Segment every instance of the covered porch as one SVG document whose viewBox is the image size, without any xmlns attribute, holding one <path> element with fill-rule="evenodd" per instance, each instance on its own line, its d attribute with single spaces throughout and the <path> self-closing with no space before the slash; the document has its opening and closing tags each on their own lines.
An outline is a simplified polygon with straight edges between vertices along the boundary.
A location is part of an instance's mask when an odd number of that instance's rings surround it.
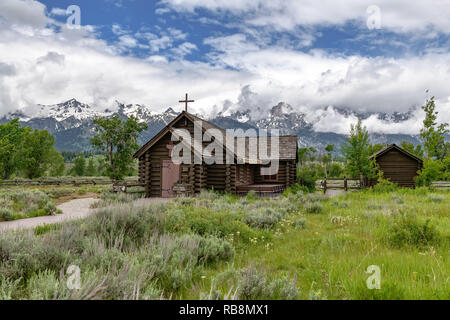
<svg viewBox="0 0 450 320">
<path fill-rule="evenodd" d="M 242 185 L 236 186 L 236 193 L 239 195 L 246 195 L 249 191 L 253 191 L 260 196 L 264 197 L 276 196 L 282 193 L 285 189 L 285 185 L 283 184 L 249 184 L 247 185 Z"/>
</svg>

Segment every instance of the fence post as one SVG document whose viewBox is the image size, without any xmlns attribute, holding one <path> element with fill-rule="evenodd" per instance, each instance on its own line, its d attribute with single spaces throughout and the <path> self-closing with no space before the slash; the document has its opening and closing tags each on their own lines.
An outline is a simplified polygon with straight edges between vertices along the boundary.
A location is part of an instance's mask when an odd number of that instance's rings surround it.
<svg viewBox="0 0 450 320">
<path fill-rule="evenodd" d="M 325 176 L 324 181 L 323 190 L 324 194 L 326 194 L 327 186 L 327 179 Z"/>
<path fill-rule="evenodd" d="M 348 189 L 347 180 L 346 176 L 344 176 L 344 190 L 347 191 Z"/>
</svg>

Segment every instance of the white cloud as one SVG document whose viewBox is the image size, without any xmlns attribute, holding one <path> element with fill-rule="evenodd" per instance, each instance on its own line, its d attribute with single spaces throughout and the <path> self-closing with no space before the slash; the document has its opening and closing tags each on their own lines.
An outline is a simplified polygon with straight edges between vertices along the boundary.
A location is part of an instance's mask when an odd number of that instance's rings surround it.
<svg viewBox="0 0 450 320">
<path fill-rule="evenodd" d="M 137 46 L 138 45 L 138 41 L 136 39 L 129 35 L 124 35 L 119 37 L 119 45 L 123 47 L 129 48 L 133 48 Z"/>
<path fill-rule="evenodd" d="M 50 15 L 55 16 L 65 16 L 69 15 L 67 13 L 67 9 L 57 8 L 52 8 L 51 13 L 50 11 Z"/>
<path fill-rule="evenodd" d="M 161 50 L 165 49 L 172 46 L 173 40 L 168 36 L 163 36 L 149 41 L 150 48 L 152 52 L 157 52 Z"/>
<path fill-rule="evenodd" d="M 175 57 L 180 58 L 184 58 L 184 56 L 185 56 L 196 50 L 198 50 L 197 46 L 194 44 L 189 42 L 185 42 L 176 47 L 171 50 Z"/>
<path fill-rule="evenodd" d="M 257 80 L 251 84 L 252 91 L 270 93 L 276 100 L 288 102 L 299 108 L 303 106 L 318 108 L 330 105 L 350 108 L 354 110 L 381 112 L 405 111 L 424 102 L 426 88 L 439 98 L 444 99 L 450 96 L 448 84 L 450 80 L 449 53 L 432 53 L 417 57 L 393 58 L 378 57 L 372 58 L 357 56 L 342 56 L 331 54 L 318 50 L 312 50 L 306 53 L 275 46 L 264 48 L 260 48 L 246 39 L 245 35 L 237 34 L 232 36 L 207 39 L 204 43 L 212 46 L 216 51 L 210 57 L 218 66 L 232 68 L 254 74 Z M 268 111 L 271 102 L 267 102 L 263 107 Z"/>
<path fill-rule="evenodd" d="M 79 30 L 70 30 L 62 23 L 60 32 L 56 33 L 53 29 L 46 28 L 45 6 L 39 9 L 36 21 L 41 20 L 45 23 L 31 25 L 30 33 L 20 32 L 11 26 L 0 29 L 0 114 L 27 107 L 34 107 L 37 103 L 46 104 L 54 104 L 74 97 L 82 101 L 103 109 L 112 106 L 115 100 L 125 101 L 129 103 L 142 103 L 152 107 L 156 111 L 161 111 L 170 106 L 178 106 L 177 101 L 188 91 L 196 100 L 195 107 L 199 110 L 208 110 L 210 106 L 223 100 L 228 96 L 238 95 L 240 82 L 250 80 L 244 73 L 220 69 L 215 69 L 206 63 L 194 63 L 182 60 L 173 61 L 169 63 L 165 57 L 151 56 L 146 60 L 129 57 L 118 56 L 121 47 L 108 45 L 95 37 L 95 28 L 84 27 Z M 122 42 L 130 46 L 135 44 L 134 40 L 129 38 L 121 38 Z M 186 42 L 181 48 L 185 52 L 194 48 Z M 184 38 L 179 32 L 172 31 L 176 38 Z M 7 21 L 13 21 L 9 16 Z"/>
<path fill-rule="evenodd" d="M 35 28 L 44 28 L 48 20 L 45 15 L 45 11 L 46 7 L 42 3 L 32 0 L 2 0 L 0 3 L 0 17 L 3 19 L 0 19 L 0 26 L 2 22 L 8 26 L 14 25 L 27 26 Z"/>
<path fill-rule="evenodd" d="M 120 36 L 129 33 L 129 31 L 124 28 L 124 27 L 119 24 L 113 24 L 111 29 L 114 34 L 118 36 Z"/>
<path fill-rule="evenodd" d="M 426 88 L 439 99 L 440 119 L 449 122 L 450 112 L 450 53 L 446 51 L 431 51 L 423 55 L 398 58 L 344 56 L 316 50 L 300 52 L 282 44 L 268 45 L 264 40 L 254 41 L 244 32 L 222 37 L 210 37 L 203 42 L 212 48 L 208 62 L 190 62 L 182 58 L 198 48 L 188 41 L 186 34 L 178 29 L 165 29 L 156 33 L 142 32 L 133 36 L 118 25 L 114 29 L 120 42 L 110 45 L 97 38 L 93 27 L 85 26 L 78 30 L 70 30 L 62 23 L 60 33 L 47 25 L 56 23 L 45 15 L 45 6 L 35 1 L 6 1 L 0 2 L 1 27 L 0 32 L 0 114 L 37 104 L 54 104 L 74 97 L 103 109 L 111 106 L 115 100 L 145 104 L 160 112 L 168 106 L 178 106 L 177 100 L 187 91 L 196 100 L 191 109 L 207 114 L 225 109 L 250 108 L 254 114 L 263 118 L 271 107 L 281 101 L 289 102 L 295 109 L 317 118 L 316 130 L 324 131 L 348 132 L 349 123 L 356 119 L 347 119 L 327 106 L 346 107 L 360 111 L 405 111 L 424 102 Z M 392 125 L 372 117 L 364 121 L 370 130 L 382 130 L 386 132 L 415 132 L 421 120 L 419 113 L 408 122 Z M 147 59 L 119 56 L 123 49 L 141 45 L 144 41 L 149 47 Z M 25 11 L 15 10 L 24 4 L 28 5 Z M 169 53 L 165 57 L 159 52 L 167 48 Z M 239 2 L 230 1 L 236 9 L 240 6 Z M 249 9 L 254 5 L 248 2 Z"/>
<path fill-rule="evenodd" d="M 161 15 L 162 15 L 171 11 L 170 9 L 166 8 L 157 8 L 155 11 L 156 14 Z"/>
<path fill-rule="evenodd" d="M 162 3 L 174 10 L 192 12 L 200 8 L 209 10 L 218 14 L 227 11 L 238 16 L 244 16 L 249 25 L 260 26 L 271 26 L 278 29 L 291 30 L 298 26 L 332 25 L 339 26 L 349 22 L 355 22 L 362 28 L 367 28 L 366 23 L 368 17 L 367 8 L 372 5 L 378 6 L 381 11 L 381 28 L 385 28 L 395 32 L 421 32 L 428 33 L 434 30 L 446 34 L 450 34 L 450 6 L 447 1 L 437 0 L 418 0 L 414 1 L 404 0 L 379 0 L 375 2 L 371 0 L 324 0 L 320 1 L 310 0 L 273 0 L 269 1 L 261 0 L 163 0 Z"/>
</svg>

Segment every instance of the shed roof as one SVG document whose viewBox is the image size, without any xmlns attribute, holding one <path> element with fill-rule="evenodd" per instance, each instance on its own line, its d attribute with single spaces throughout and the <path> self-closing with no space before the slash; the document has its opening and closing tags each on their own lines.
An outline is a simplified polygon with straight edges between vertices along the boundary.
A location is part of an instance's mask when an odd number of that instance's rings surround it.
<svg viewBox="0 0 450 320">
<path fill-rule="evenodd" d="M 392 144 L 382 149 L 371 156 L 370 159 L 374 158 L 376 159 L 389 152 L 390 151 L 395 149 L 396 150 L 407 156 L 420 163 L 423 163 L 423 160 L 414 155 L 400 147 L 395 144 Z"/>
</svg>

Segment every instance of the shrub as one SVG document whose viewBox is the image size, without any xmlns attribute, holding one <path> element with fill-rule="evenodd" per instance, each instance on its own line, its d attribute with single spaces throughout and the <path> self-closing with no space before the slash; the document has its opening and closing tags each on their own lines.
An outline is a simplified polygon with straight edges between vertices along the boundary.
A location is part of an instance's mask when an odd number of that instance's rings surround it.
<svg viewBox="0 0 450 320">
<path fill-rule="evenodd" d="M 196 244 L 195 246 L 198 246 L 198 259 L 203 262 L 208 263 L 215 262 L 221 260 L 227 260 L 231 258 L 234 254 L 234 249 L 228 241 L 211 236 L 206 237 L 202 237 L 197 235 L 186 235 L 180 238 L 180 243 L 192 242 Z"/>
<path fill-rule="evenodd" d="M 435 226 L 430 223 L 430 219 L 422 223 L 415 218 L 409 217 L 402 217 L 392 226 L 390 230 L 388 239 L 390 244 L 395 247 L 401 247 L 407 245 L 419 247 L 436 244 L 440 243 L 440 235 Z"/>
<path fill-rule="evenodd" d="M 260 228 L 266 228 L 270 229 L 284 217 L 280 210 L 273 209 L 269 207 L 265 208 L 259 208 L 248 211 L 245 216 L 245 220 L 247 224 L 253 227 Z"/>
<path fill-rule="evenodd" d="M 442 195 L 438 194 L 429 194 L 428 197 L 429 201 L 438 203 L 443 201 L 446 198 Z"/>
<path fill-rule="evenodd" d="M 381 203 L 377 203 L 377 202 L 372 201 L 367 204 L 367 209 L 372 210 L 380 210 L 384 208 L 384 207 Z"/>
<path fill-rule="evenodd" d="M 15 296 L 19 291 L 19 284 L 20 280 L 19 279 L 15 280 L 12 280 L 8 278 L 3 275 L 0 275 L 0 300 L 10 300 L 19 298 Z"/>
<path fill-rule="evenodd" d="M 415 184 L 418 186 L 429 186 L 432 181 L 444 180 L 448 180 L 450 177 L 450 156 L 448 156 L 443 160 L 436 160 L 428 159 L 424 161 L 423 169 L 418 172 L 418 176 L 415 179 Z"/>
<path fill-rule="evenodd" d="M 0 193 L 0 203 L 2 204 L 3 214 L 3 220 L 12 220 L 24 217 L 32 217 L 46 215 L 55 213 L 57 211 L 56 207 L 47 194 L 38 190 L 29 191 L 31 190 L 23 190 L 21 191 L 4 192 Z M 0 215 L 0 221 L 2 218 L 1 213 Z"/>
<path fill-rule="evenodd" d="M 329 200 L 329 198 L 328 196 L 323 194 L 324 193 L 311 193 L 306 196 L 306 201 L 313 202 L 324 202 Z"/>
<path fill-rule="evenodd" d="M 62 299 L 66 298 L 69 294 L 69 290 L 68 290 L 65 282 L 61 283 L 58 279 L 54 271 L 43 270 L 35 274 L 30 277 L 27 283 L 27 291 L 28 299 L 33 300 L 45 300 Z"/>
<path fill-rule="evenodd" d="M 241 279 L 239 282 L 239 298 L 246 300 L 258 300 L 269 299 L 272 295 L 266 277 L 261 273 L 254 267 L 250 267 L 241 271 Z"/>
<path fill-rule="evenodd" d="M 269 290 L 272 294 L 271 299 L 287 300 L 295 300 L 299 297 L 299 292 L 296 285 L 296 279 L 290 279 L 286 276 L 282 277 L 282 278 L 274 280 L 269 286 Z"/>
<path fill-rule="evenodd" d="M 197 199 L 205 201 L 213 201 L 218 199 L 222 196 L 213 190 L 201 190 L 199 194 L 196 197 Z"/>
<path fill-rule="evenodd" d="M 44 208 L 43 208 L 45 212 L 49 215 L 55 214 L 57 211 L 57 209 L 55 203 L 51 201 L 48 201 Z"/>
<path fill-rule="evenodd" d="M 304 167 L 302 168 L 297 169 L 297 181 L 299 185 L 306 187 L 309 192 L 314 192 L 315 190 L 315 184 L 317 179 L 316 170 L 313 168 Z"/>
<path fill-rule="evenodd" d="M 151 235 L 152 231 L 157 227 L 157 220 L 155 215 L 149 213 L 147 208 L 143 206 L 123 205 L 124 204 L 114 207 L 110 207 L 102 209 L 86 219 L 83 225 L 85 228 L 85 232 L 89 234 L 94 234 L 106 241 L 108 247 L 114 246 L 114 239 L 123 239 L 124 248 L 133 244 L 141 244 L 145 237 Z"/>
<path fill-rule="evenodd" d="M 295 228 L 301 230 L 306 228 L 306 219 L 302 218 L 299 218 L 295 220 L 294 224 Z"/>
<path fill-rule="evenodd" d="M 310 203 L 307 203 L 305 206 L 305 211 L 308 213 L 313 214 L 317 214 L 322 212 L 323 211 L 323 207 L 320 203 L 314 202 Z"/>
<path fill-rule="evenodd" d="M 394 183 L 387 179 L 383 179 L 383 173 L 380 169 L 379 171 L 377 183 L 372 189 L 374 192 L 379 193 L 384 193 L 393 192 L 397 190 L 398 190 L 398 185 Z"/>
<path fill-rule="evenodd" d="M 136 200 L 137 199 L 142 197 L 142 195 L 138 194 L 134 194 L 119 192 L 104 192 L 101 196 L 101 201 L 96 202 L 91 205 L 91 208 L 97 208 L 117 205 L 119 204 L 123 204 L 130 203 Z"/>
<path fill-rule="evenodd" d="M 283 196 L 287 197 L 287 196 L 291 195 L 295 195 L 299 193 L 299 192 L 303 193 L 307 193 L 311 192 L 309 188 L 308 187 L 304 185 L 299 185 L 301 184 L 297 183 L 289 187 L 283 192 Z"/>
<path fill-rule="evenodd" d="M 253 201 L 258 199 L 258 197 L 255 191 L 254 190 L 250 190 L 247 194 L 246 196 L 246 200 L 249 201 Z"/>
<path fill-rule="evenodd" d="M 14 215 L 13 213 L 10 209 L 4 208 L 0 208 L 0 221 L 9 221 L 14 219 Z"/>
<path fill-rule="evenodd" d="M 403 196 L 402 198 L 400 195 L 395 194 L 391 196 L 391 201 L 392 201 L 397 204 L 403 204 L 404 202 Z"/>
<path fill-rule="evenodd" d="M 238 294 L 240 299 L 249 300 L 258 300 L 273 299 L 290 300 L 297 299 L 299 294 L 296 285 L 295 279 L 290 279 L 286 276 L 279 279 L 276 279 L 271 282 L 265 275 L 264 273 L 260 272 L 254 267 L 250 267 L 240 272 L 240 278 L 238 286 Z"/>
<path fill-rule="evenodd" d="M 348 208 L 349 206 L 348 202 L 341 202 L 337 200 L 336 199 L 333 203 L 334 208 L 335 207 L 342 208 Z"/>
</svg>

